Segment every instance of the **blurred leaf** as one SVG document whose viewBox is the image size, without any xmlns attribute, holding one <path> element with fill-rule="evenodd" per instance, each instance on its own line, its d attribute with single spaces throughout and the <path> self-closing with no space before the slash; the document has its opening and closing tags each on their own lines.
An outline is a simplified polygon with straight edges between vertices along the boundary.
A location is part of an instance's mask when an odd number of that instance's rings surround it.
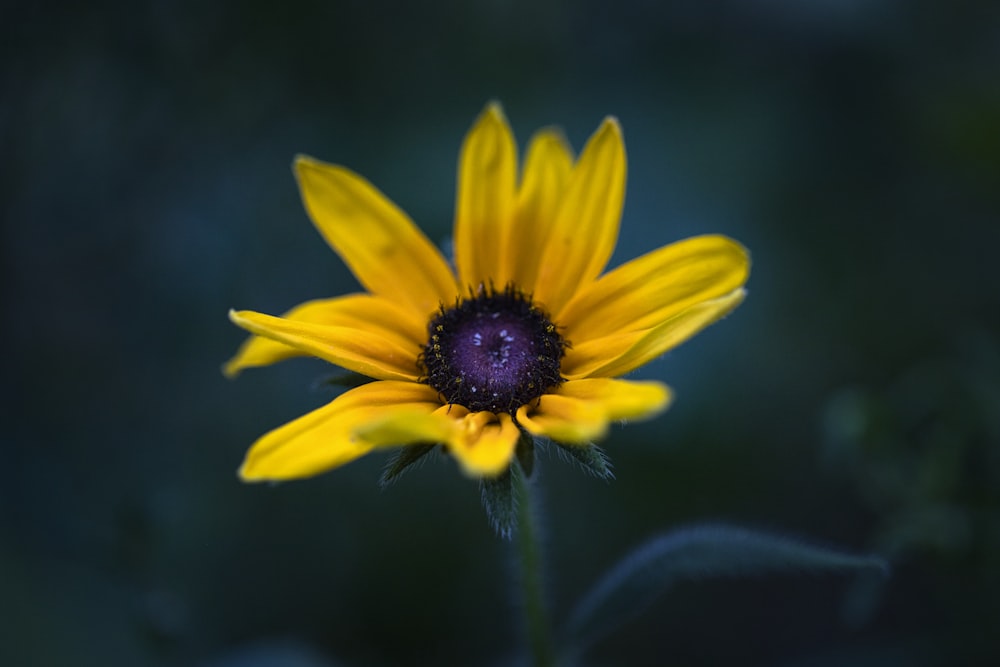
<svg viewBox="0 0 1000 667">
<path fill-rule="evenodd" d="M 887 583 L 885 577 L 875 571 L 863 571 L 855 577 L 855 579 L 846 591 L 841 607 L 841 616 L 845 624 L 853 630 L 858 630 L 870 623 L 883 599 Z"/>
<path fill-rule="evenodd" d="M 874 571 L 885 574 L 888 569 L 885 561 L 877 557 L 853 555 L 787 538 L 724 525 L 701 525 L 678 530 L 652 540 L 635 550 L 621 561 L 593 587 L 571 614 L 565 635 L 566 644 L 573 650 L 582 650 L 640 613 L 678 580 L 736 576 L 784 571 Z"/>
<path fill-rule="evenodd" d="M 499 476 L 491 478 L 482 478 L 480 483 L 482 503 L 491 525 L 499 536 L 504 539 L 510 539 L 517 524 L 517 508 L 510 468 Z"/>
<path fill-rule="evenodd" d="M 566 459 L 577 465 L 589 474 L 597 478 L 607 481 L 614 480 L 614 475 L 610 459 L 601 448 L 593 444 L 581 445 L 566 445 L 555 443 L 561 455 Z"/>
<path fill-rule="evenodd" d="M 422 461 L 424 456 L 434 450 L 437 445 L 433 444 L 419 444 L 402 447 L 396 451 L 386 464 L 379 482 L 380 487 L 384 489 L 393 483 L 411 466 L 419 461 Z"/>
<path fill-rule="evenodd" d="M 263 640 L 261 641 L 240 646 L 217 658 L 205 663 L 203 667 L 333 667 L 344 663 L 335 662 L 325 657 L 315 648 L 297 640 Z"/>
</svg>

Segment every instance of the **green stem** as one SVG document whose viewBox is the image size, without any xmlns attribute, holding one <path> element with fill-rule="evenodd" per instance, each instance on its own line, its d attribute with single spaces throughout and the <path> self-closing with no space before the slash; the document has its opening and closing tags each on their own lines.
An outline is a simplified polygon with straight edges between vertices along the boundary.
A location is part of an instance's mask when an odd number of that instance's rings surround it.
<svg viewBox="0 0 1000 667">
<path fill-rule="evenodd" d="M 555 663 L 555 655 L 551 640 L 551 635 L 543 588 L 541 547 L 539 537 L 540 531 L 531 501 L 530 485 L 519 465 L 511 465 L 511 474 L 514 487 L 518 523 L 517 544 L 525 619 L 529 643 L 535 667 L 553 667 Z"/>
</svg>

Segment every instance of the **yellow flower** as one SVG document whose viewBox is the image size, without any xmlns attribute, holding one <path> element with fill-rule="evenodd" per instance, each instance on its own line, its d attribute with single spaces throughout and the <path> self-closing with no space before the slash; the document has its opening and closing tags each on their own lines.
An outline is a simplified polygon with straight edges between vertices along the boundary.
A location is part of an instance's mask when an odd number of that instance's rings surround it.
<svg viewBox="0 0 1000 667">
<path fill-rule="evenodd" d="M 409 218 L 370 183 L 348 169 L 300 156 L 294 166 L 306 210 L 321 234 L 356 276 L 367 292 L 307 302 L 278 317 L 247 311 L 230 311 L 231 321 L 254 334 L 225 366 L 226 375 L 300 355 L 312 355 L 375 380 L 335 397 L 334 401 L 263 436 L 252 446 L 239 472 L 244 480 L 281 480 L 314 475 L 345 464 L 377 448 L 440 442 L 470 476 L 487 477 L 502 473 L 511 462 L 522 430 L 567 445 L 585 445 L 605 435 L 611 422 L 649 417 L 667 408 L 671 395 L 665 384 L 617 379 L 668 351 L 736 307 L 743 300 L 750 259 L 742 245 L 720 235 L 700 236 L 665 246 L 601 275 L 616 244 L 625 189 L 626 159 L 620 127 L 614 118 L 606 118 L 576 161 L 558 131 L 542 130 L 531 139 L 519 181 L 515 140 L 499 105 L 490 104 L 465 138 L 460 157 L 454 238 L 455 270 Z"/>
</svg>

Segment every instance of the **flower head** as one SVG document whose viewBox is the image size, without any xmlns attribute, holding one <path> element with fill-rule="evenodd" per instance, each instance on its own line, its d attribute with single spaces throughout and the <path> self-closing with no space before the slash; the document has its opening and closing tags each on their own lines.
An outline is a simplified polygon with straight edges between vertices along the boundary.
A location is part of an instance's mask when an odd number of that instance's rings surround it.
<svg viewBox="0 0 1000 667">
<path fill-rule="evenodd" d="M 347 463 L 375 449 L 389 446 L 442 444 L 468 474 L 482 478 L 500 474 L 509 466 L 522 431 L 567 445 L 587 445 L 604 436 L 611 422 L 650 417 L 665 409 L 672 397 L 665 384 L 617 379 L 664 353 L 731 311 L 743 300 L 750 258 L 740 244 L 720 235 L 696 237 L 662 247 L 603 274 L 616 242 L 625 190 L 626 158 L 618 121 L 606 118 L 576 161 L 559 133 L 543 129 L 532 138 L 519 176 L 514 138 L 498 104 L 487 106 L 465 139 L 460 156 L 455 226 L 455 270 L 402 211 L 366 180 L 347 169 L 305 157 L 296 159 L 295 169 L 306 210 L 316 227 L 365 288 L 366 292 L 307 302 L 278 317 L 247 311 L 231 311 L 230 320 L 254 334 L 225 366 L 227 375 L 301 355 L 315 356 L 375 380 L 344 392 L 328 404 L 263 436 L 252 446 L 239 473 L 245 480 L 278 480 L 310 476 Z"/>
</svg>

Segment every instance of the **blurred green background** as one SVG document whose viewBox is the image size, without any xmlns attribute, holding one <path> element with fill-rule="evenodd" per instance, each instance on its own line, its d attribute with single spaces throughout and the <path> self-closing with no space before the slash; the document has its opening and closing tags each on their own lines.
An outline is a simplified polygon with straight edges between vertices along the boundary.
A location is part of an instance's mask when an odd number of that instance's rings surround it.
<svg viewBox="0 0 1000 667">
<path fill-rule="evenodd" d="M 0 12 L 0 199 L 3 239 L 3 482 L 0 486 L 0 664 L 11 665 L 291 666 L 508 664 L 519 641 L 510 549 L 493 536 L 479 504 L 478 486 L 440 458 L 381 493 L 375 485 L 386 456 L 373 456 L 314 480 L 275 486 L 241 485 L 234 473 L 254 437 L 331 399 L 322 362 L 302 359 L 226 382 L 218 368 L 244 337 L 225 318 L 230 306 L 278 313 L 303 300 L 353 291 L 357 283 L 306 220 L 289 167 L 298 151 L 348 166 L 369 178 L 441 243 L 450 234 L 457 153 L 462 137 L 487 100 L 501 100 L 522 145 L 540 125 L 560 124 L 577 150 L 607 113 L 621 119 L 629 155 L 629 187 L 616 263 L 688 235 L 719 231 L 741 240 L 754 254 L 749 300 L 731 317 L 637 374 L 671 383 L 678 399 L 666 416 L 614 432 L 605 443 L 619 478 L 605 485 L 551 456 L 540 460 L 550 597 L 557 622 L 604 569 L 642 540 L 678 525 L 723 520 L 891 557 L 894 576 L 879 585 L 842 576 L 787 576 L 684 584 L 586 657 L 597 665 L 1000 665 L 1000 351 L 1000 6 L 996 2 L 727 0 L 718 2 L 354 2 L 144 2 L 7 4 Z"/>
</svg>

